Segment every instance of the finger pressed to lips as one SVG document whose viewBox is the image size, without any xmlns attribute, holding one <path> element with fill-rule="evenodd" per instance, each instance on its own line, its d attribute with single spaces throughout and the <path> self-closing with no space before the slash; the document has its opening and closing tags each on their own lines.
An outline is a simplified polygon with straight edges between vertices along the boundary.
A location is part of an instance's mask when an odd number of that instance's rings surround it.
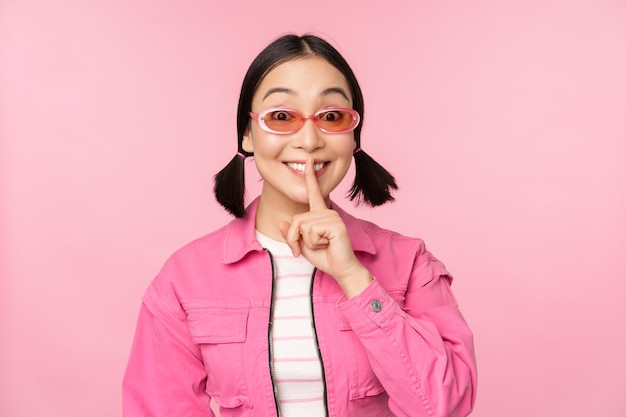
<svg viewBox="0 0 626 417">
<path fill-rule="evenodd" d="M 307 187 L 309 202 L 309 207 L 311 211 L 323 209 L 327 209 L 326 203 L 324 197 L 321 192 L 315 173 L 314 167 L 314 163 L 313 159 L 309 159 L 306 163 L 305 170 L 305 178 Z"/>
<path fill-rule="evenodd" d="M 311 158 L 306 161 L 304 165 L 304 176 L 309 203 L 309 215 L 296 215 L 290 223 L 286 222 L 282 222 L 279 227 L 287 244 L 290 246 L 295 256 L 299 256 L 301 252 L 300 244 L 302 243 L 311 249 L 322 249 L 328 245 L 329 241 L 312 227 L 317 221 L 310 223 L 312 219 L 310 216 L 315 212 L 320 213 L 328 208 L 319 186 L 314 167 L 314 160 Z M 308 217 L 308 221 L 304 219 Z"/>
</svg>

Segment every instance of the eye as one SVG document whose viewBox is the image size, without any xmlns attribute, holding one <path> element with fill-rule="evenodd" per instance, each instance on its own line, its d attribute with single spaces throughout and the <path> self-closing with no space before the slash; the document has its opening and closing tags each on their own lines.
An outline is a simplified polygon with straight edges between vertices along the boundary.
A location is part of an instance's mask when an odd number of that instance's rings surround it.
<svg viewBox="0 0 626 417">
<path fill-rule="evenodd" d="M 327 111 L 319 114 L 318 116 L 319 120 L 325 121 L 328 122 L 336 122 L 342 119 L 344 115 L 342 111 Z"/>
<path fill-rule="evenodd" d="M 288 111 L 284 110 L 277 110 L 269 113 L 268 115 L 272 120 L 277 121 L 289 121 L 295 117 Z"/>
</svg>

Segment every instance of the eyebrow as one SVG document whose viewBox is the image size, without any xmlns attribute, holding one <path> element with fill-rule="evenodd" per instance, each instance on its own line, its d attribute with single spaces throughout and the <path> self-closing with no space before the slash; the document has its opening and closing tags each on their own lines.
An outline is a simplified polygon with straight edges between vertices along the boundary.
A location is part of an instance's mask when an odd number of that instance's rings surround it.
<svg viewBox="0 0 626 417">
<path fill-rule="evenodd" d="M 289 88 L 281 87 L 275 87 L 268 90 L 263 97 L 262 101 L 266 99 L 269 96 L 274 93 L 285 93 L 294 96 L 298 95 L 295 91 Z M 342 95 L 346 100 L 350 101 L 349 97 L 343 88 L 337 87 L 330 87 L 321 92 L 320 96 L 325 96 L 336 93 Z"/>
<path fill-rule="evenodd" d="M 282 87 L 276 87 L 268 90 L 263 97 L 262 101 L 264 100 L 270 95 L 274 93 L 285 93 L 293 96 L 297 95 L 295 91 L 291 89 Z"/>
</svg>

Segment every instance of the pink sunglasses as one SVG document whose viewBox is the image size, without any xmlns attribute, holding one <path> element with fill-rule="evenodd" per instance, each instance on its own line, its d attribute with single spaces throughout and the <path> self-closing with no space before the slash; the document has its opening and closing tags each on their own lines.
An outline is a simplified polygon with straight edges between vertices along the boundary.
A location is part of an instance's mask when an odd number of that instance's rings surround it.
<svg viewBox="0 0 626 417">
<path fill-rule="evenodd" d="M 321 110 L 312 115 L 305 115 L 297 110 L 289 108 L 269 108 L 258 113 L 250 112 L 250 116 L 256 120 L 262 129 L 270 133 L 279 134 L 289 134 L 297 132 L 304 124 L 307 119 L 311 119 L 316 126 L 324 133 L 335 134 L 347 133 L 355 129 L 358 125 L 360 121 L 360 115 L 355 110 L 346 108 L 329 108 Z"/>
</svg>

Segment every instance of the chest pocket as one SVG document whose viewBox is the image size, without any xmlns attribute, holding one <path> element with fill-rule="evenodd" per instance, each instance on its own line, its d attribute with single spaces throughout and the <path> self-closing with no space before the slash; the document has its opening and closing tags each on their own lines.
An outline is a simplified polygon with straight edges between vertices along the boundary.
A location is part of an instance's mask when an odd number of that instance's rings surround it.
<svg viewBox="0 0 626 417">
<path fill-rule="evenodd" d="M 207 375 L 207 382 L 206 391 L 221 407 L 234 408 L 242 406 L 251 407 L 250 398 L 244 372 L 246 368 L 245 345 L 247 334 L 247 323 L 250 309 L 249 305 L 211 305 L 207 301 L 200 303 L 184 303 L 183 307 L 186 311 L 189 330 L 193 341 L 200 347 L 204 362 Z"/>
</svg>

